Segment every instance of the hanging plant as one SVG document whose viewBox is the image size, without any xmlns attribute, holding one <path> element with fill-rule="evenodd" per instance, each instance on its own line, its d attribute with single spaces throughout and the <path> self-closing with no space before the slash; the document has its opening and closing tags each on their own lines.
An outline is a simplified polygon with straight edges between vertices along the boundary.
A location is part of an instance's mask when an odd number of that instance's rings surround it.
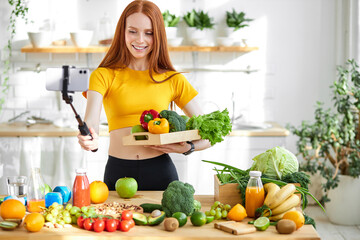
<svg viewBox="0 0 360 240">
<path fill-rule="evenodd" d="M 8 40 L 7 44 L 4 48 L 4 50 L 7 54 L 3 63 L 4 70 L 3 71 L 3 77 L 0 86 L 1 91 L 0 96 L 0 112 L 2 111 L 6 96 L 8 92 L 9 88 L 8 81 L 9 83 L 9 74 L 11 67 L 10 61 L 12 54 L 12 46 L 13 40 L 16 34 L 16 24 L 19 17 L 24 20 L 27 25 L 28 21 L 27 16 L 28 13 L 27 0 L 7 0 L 12 10 L 11 11 L 9 24 L 7 29 L 10 33 L 10 36 Z"/>
</svg>

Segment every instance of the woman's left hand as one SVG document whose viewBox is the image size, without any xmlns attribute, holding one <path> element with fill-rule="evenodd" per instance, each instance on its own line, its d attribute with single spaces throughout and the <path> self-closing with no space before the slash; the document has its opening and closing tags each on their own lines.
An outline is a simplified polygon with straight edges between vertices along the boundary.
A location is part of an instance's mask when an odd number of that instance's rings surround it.
<svg viewBox="0 0 360 240">
<path fill-rule="evenodd" d="M 188 151 L 191 147 L 190 145 L 185 142 L 181 142 L 179 143 L 168 144 L 160 145 L 147 145 L 143 146 L 146 147 L 159 151 L 166 153 L 183 153 Z"/>
</svg>

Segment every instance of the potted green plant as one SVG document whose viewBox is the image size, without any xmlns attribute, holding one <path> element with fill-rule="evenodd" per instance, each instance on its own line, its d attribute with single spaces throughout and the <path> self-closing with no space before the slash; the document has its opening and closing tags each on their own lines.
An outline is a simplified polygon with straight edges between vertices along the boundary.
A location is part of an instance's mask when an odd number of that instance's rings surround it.
<svg viewBox="0 0 360 240">
<path fill-rule="evenodd" d="M 334 108 L 324 110 L 323 103 L 317 102 L 315 113 L 315 120 L 313 124 L 308 121 L 303 121 L 300 127 L 288 126 L 292 133 L 299 137 L 297 144 L 297 149 L 304 160 L 301 165 L 301 169 L 312 174 L 319 173 L 324 178 L 324 183 L 322 184 L 323 192 L 322 202 L 326 203 L 327 214 L 331 222 L 341 224 L 357 225 L 360 224 L 360 219 L 359 214 L 354 214 L 353 211 L 360 208 L 360 191 L 356 190 L 360 188 L 360 123 L 359 119 L 360 107 L 360 76 L 358 64 L 353 60 L 348 60 L 347 67 L 338 67 L 339 78 L 331 85 L 333 97 Z"/>
<path fill-rule="evenodd" d="M 183 17 L 183 18 L 186 23 L 188 27 L 187 30 L 187 34 L 194 44 L 200 46 L 209 44 L 209 40 L 207 38 L 206 34 L 206 30 L 213 29 L 213 28 L 215 24 L 213 20 L 214 19 L 210 17 L 208 13 L 201 10 L 202 11 L 197 11 L 194 9 L 191 11 L 186 13 Z"/>
<path fill-rule="evenodd" d="M 163 18 L 166 32 L 166 35 L 168 40 L 168 44 L 172 46 L 176 46 L 181 44 L 183 38 L 177 38 L 177 30 L 178 30 L 177 26 L 180 20 L 180 16 L 176 16 L 175 14 L 171 14 L 168 9 L 166 11 L 162 13 Z"/>
<path fill-rule="evenodd" d="M 11 66 L 10 62 L 12 54 L 12 46 L 13 40 L 16 34 L 16 24 L 19 17 L 25 21 L 25 23 L 28 23 L 27 15 L 28 13 L 28 8 L 25 0 L 8 0 L 8 4 L 10 5 L 11 9 L 10 19 L 9 22 L 8 29 L 10 33 L 10 36 L 7 42 L 7 44 L 4 48 L 4 52 L 7 54 L 3 62 L 3 73 L 0 80 L 0 114 L 2 111 L 9 88 L 9 74 Z"/>
<path fill-rule="evenodd" d="M 226 31 L 227 37 L 236 39 L 240 39 L 241 37 L 241 32 L 237 30 L 250 26 L 247 24 L 252 21 L 253 21 L 253 19 L 247 18 L 244 16 L 247 15 L 243 12 L 236 12 L 235 8 L 234 10 L 233 8 L 232 12 L 227 11 L 226 14 L 226 24 L 227 26 Z"/>
</svg>

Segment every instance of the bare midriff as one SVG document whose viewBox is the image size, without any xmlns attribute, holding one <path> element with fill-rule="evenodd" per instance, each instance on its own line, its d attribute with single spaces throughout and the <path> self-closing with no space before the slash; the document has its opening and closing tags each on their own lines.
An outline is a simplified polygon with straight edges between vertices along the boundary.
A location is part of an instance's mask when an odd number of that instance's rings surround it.
<svg viewBox="0 0 360 240">
<path fill-rule="evenodd" d="M 138 160 L 156 157 L 163 154 L 162 152 L 140 145 L 138 146 L 124 146 L 122 143 L 122 139 L 123 137 L 131 134 L 131 127 L 126 127 L 128 128 L 123 128 L 114 130 L 110 132 L 110 136 L 109 155 L 118 158 L 130 160 Z"/>
</svg>

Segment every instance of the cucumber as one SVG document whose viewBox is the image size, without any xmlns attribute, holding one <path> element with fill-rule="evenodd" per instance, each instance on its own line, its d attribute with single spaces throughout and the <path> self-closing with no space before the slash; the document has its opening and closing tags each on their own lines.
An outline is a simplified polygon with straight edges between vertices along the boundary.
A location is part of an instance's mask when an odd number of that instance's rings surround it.
<svg viewBox="0 0 360 240">
<path fill-rule="evenodd" d="M 162 211 L 162 205 L 158 204 L 148 203 L 144 203 L 140 205 L 143 209 L 143 211 L 147 213 L 151 213 L 153 211 L 157 209 L 161 211 Z"/>
</svg>

